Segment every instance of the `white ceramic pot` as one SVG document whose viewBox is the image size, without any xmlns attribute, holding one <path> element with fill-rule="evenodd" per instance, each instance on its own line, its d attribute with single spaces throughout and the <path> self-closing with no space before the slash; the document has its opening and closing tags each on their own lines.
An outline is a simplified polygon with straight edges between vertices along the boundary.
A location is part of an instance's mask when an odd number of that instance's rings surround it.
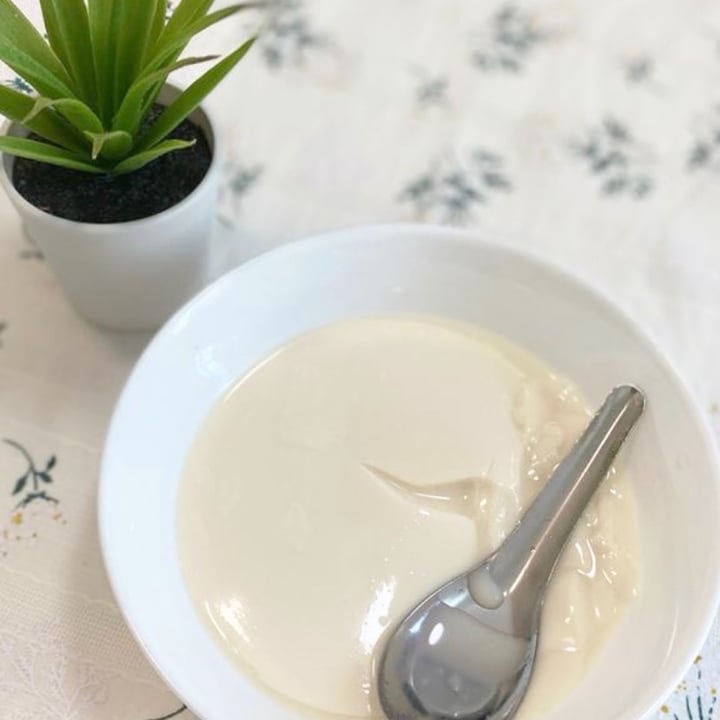
<svg viewBox="0 0 720 720">
<path fill-rule="evenodd" d="M 206 112 L 199 108 L 190 117 L 203 130 L 213 153 L 211 164 L 205 177 L 195 190 L 178 204 L 154 216 L 129 222 L 108 224 L 81 223 L 53 216 L 37 208 L 20 195 L 11 182 L 14 157 L 3 155 L 0 180 L 20 216 L 26 233 L 42 252 L 77 312 L 97 325 L 116 330 L 152 330 L 158 327 L 188 299 L 202 288 L 207 279 L 209 241 L 218 196 L 220 157 L 215 129 Z M 180 92 L 171 86 L 166 86 L 158 99 L 167 104 Z M 5 131 L 10 134 L 25 135 L 24 129 L 14 124 L 6 124 Z"/>
</svg>

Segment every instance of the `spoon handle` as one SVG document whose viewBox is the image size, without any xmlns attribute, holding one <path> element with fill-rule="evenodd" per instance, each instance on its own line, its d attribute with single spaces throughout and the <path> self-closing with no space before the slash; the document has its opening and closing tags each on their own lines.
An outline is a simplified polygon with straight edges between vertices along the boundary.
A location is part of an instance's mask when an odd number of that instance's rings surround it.
<svg viewBox="0 0 720 720">
<path fill-rule="evenodd" d="M 578 520 L 597 488 L 604 478 L 628 434 L 644 410 L 645 398 L 642 392 L 633 386 L 621 385 L 612 391 L 571 451 L 558 466 L 519 524 L 488 563 L 495 582 L 509 595 L 536 597 L 544 588 L 564 547 Z"/>
</svg>

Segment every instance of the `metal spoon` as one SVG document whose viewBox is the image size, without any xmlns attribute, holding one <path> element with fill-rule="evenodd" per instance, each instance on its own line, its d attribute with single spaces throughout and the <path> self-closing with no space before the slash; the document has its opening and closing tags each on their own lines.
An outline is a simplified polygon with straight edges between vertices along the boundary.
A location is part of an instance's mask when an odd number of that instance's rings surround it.
<svg viewBox="0 0 720 720">
<path fill-rule="evenodd" d="M 380 703 L 389 720 L 508 720 L 514 716 L 528 688 L 536 656 L 542 600 L 558 558 L 590 498 L 607 473 L 626 436 L 644 411 L 645 397 L 639 389 L 625 385 L 614 389 L 566 458 L 562 461 L 510 536 L 495 553 L 467 573 L 452 580 L 423 600 L 397 627 L 385 647 L 378 666 L 378 690 Z"/>
</svg>

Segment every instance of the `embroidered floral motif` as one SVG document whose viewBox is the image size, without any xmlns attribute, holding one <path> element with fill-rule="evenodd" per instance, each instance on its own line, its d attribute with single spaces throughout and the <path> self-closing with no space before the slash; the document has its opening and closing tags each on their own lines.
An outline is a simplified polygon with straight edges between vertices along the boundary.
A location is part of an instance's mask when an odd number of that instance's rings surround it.
<svg viewBox="0 0 720 720">
<path fill-rule="evenodd" d="M 688 169 L 692 171 L 700 169 L 715 170 L 720 170 L 720 105 L 713 109 L 705 123 L 705 127 L 695 141 L 688 155 L 687 164 Z"/>
<path fill-rule="evenodd" d="M 2 84 L 14 90 L 28 94 L 33 94 L 33 88 L 26 82 L 21 78 L 16 76 L 12 78 L 3 82 Z"/>
<path fill-rule="evenodd" d="M 262 55 L 267 65 L 272 68 L 278 69 L 287 65 L 297 65 L 302 64 L 308 51 L 322 48 L 328 44 L 327 38 L 314 30 L 302 0 L 275 0 L 271 6 L 268 23 L 260 39 L 259 43 Z"/>
<path fill-rule="evenodd" d="M 158 718 L 154 718 L 151 720 L 170 720 L 184 713 L 188 708 L 183 704 L 180 708 L 168 714 Z"/>
<path fill-rule="evenodd" d="M 52 472 L 57 462 L 56 455 L 51 455 L 42 469 L 38 469 L 33 459 L 24 447 L 15 441 L 5 438 L 3 442 L 18 451 L 23 457 L 27 465 L 25 472 L 15 481 L 12 491 L 12 496 L 19 496 L 20 500 L 15 506 L 16 510 L 28 507 L 32 503 L 41 501 L 57 505 L 59 500 L 49 495 L 42 485 L 53 484 Z"/>
<path fill-rule="evenodd" d="M 170 720 L 175 717 L 181 720 L 191 717 L 184 706 L 162 717 L 155 717 L 143 709 L 149 701 L 155 709 L 173 701 L 165 690 L 132 679 L 112 668 L 99 667 L 92 659 L 79 655 L 70 642 L 66 619 L 47 616 L 40 623 L 14 625 L 5 621 L 0 629 L 0 717 L 5 720 L 103 720 L 111 718 L 115 720 Z"/>
<path fill-rule="evenodd" d="M 571 151 L 584 161 L 591 173 L 599 178 L 601 182 L 600 188 L 603 194 L 610 196 L 624 194 L 639 199 L 648 195 L 653 190 L 653 180 L 643 168 L 646 161 L 639 145 L 625 125 L 611 117 L 606 117 L 599 127 L 592 130 L 584 140 L 571 144 Z"/>
<path fill-rule="evenodd" d="M 709 687 L 703 678 L 702 663 L 702 657 L 698 656 L 695 661 L 696 670 L 695 675 L 695 684 L 693 688 L 690 687 L 687 679 L 683 680 L 674 693 L 682 698 L 679 711 L 673 711 L 672 716 L 673 720 L 713 720 L 718 700 L 718 690 L 714 687 Z M 660 710 L 661 714 L 670 715 L 670 709 L 666 704 Z"/>
<path fill-rule="evenodd" d="M 536 47 L 548 39 L 548 34 L 537 26 L 534 18 L 513 4 L 505 4 L 490 19 L 489 26 L 472 53 L 471 60 L 474 65 L 483 71 L 503 71 L 517 73 L 523 70 Z"/>
<path fill-rule="evenodd" d="M 627 59 L 623 64 L 623 67 L 626 81 L 630 84 L 645 84 L 652 80 L 654 69 L 654 65 L 652 59 L 646 56 L 642 55 Z"/>
<path fill-rule="evenodd" d="M 48 628 L 36 638 L 16 637 L 6 627 L 0 631 L 0 666 L 12 668 L 12 673 L 0 673 L 0 705 L 3 709 L 3 717 L 36 719 L 53 717 L 62 720 L 71 720 L 89 710 L 95 709 L 106 701 L 106 676 L 89 662 L 75 661 L 69 658 L 63 644 L 53 639 L 47 640 Z M 52 631 L 55 636 L 59 629 L 55 626 Z"/>
<path fill-rule="evenodd" d="M 434 106 L 439 106 L 444 105 L 447 101 L 447 94 L 449 87 L 449 80 L 446 76 L 439 74 L 430 74 L 424 71 L 420 70 L 414 73 L 417 79 L 415 94 L 417 104 L 422 110 Z"/>
<path fill-rule="evenodd" d="M 256 185 L 263 171 L 261 165 L 248 166 L 232 160 L 226 163 L 224 170 L 224 175 L 220 190 L 219 205 L 219 221 L 230 228 L 237 221 L 241 211 L 241 205 L 244 198 Z"/>
<path fill-rule="evenodd" d="M 471 217 L 474 209 L 486 202 L 493 193 L 510 191 L 512 185 L 504 173 L 503 162 L 501 156 L 478 147 L 463 161 L 455 159 L 437 162 L 425 173 L 408 184 L 401 193 L 399 198 L 401 202 L 408 202 L 412 204 L 419 219 L 427 219 L 431 217 L 445 223 L 459 225 L 466 223 Z"/>
</svg>

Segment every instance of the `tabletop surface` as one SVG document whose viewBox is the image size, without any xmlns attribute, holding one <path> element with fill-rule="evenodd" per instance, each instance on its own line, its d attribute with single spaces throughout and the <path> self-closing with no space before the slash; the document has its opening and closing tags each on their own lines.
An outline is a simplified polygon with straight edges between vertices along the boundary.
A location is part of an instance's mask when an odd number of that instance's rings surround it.
<svg viewBox="0 0 720 720">
<path fill-rule="evenodd" d="M 538 0 L 512 3 L 498 0 L 283 0 L 254 50 L 208 101 L 225 139 L 223 184 L 212 251 L 215 275 L 260 252 L 314 232 L 370 222 L 417 221 L 469 227 L 502 244 L 529 248 L 611 294 L 660 344 L 686 378 L 720 440 L 720 4 L 710 0 Z M 152 670 L 127 631 L 106 580 L 98 543 L 95 506 L 102 441 L 119 390 L 149 337 L 101 332 L 76 317 L 37 250 L 26 239 L 5 195 L 0 195 L 0 717 L 4 720 L 148 720 L 192 717 Z M 703 651 L 680 686 L 657 712 L 657 718 L 708 720 L 715 714 L 720 683 L 720 632 L 717 622 Z M 241 43 L 258 20 L 240 15 L 207 32 L 196 41 L 197 54 L 230 50 Z M 13 492 L 28 470 L 39 491 Z M 37 20 L 37 1 L 18 0 L 18 5 Z M 23 88 L 7 69 L 0 69 L 0 81 Z M 188 69 L 175 78 L 182 84 L 194 77 Z"/>
</svg>

